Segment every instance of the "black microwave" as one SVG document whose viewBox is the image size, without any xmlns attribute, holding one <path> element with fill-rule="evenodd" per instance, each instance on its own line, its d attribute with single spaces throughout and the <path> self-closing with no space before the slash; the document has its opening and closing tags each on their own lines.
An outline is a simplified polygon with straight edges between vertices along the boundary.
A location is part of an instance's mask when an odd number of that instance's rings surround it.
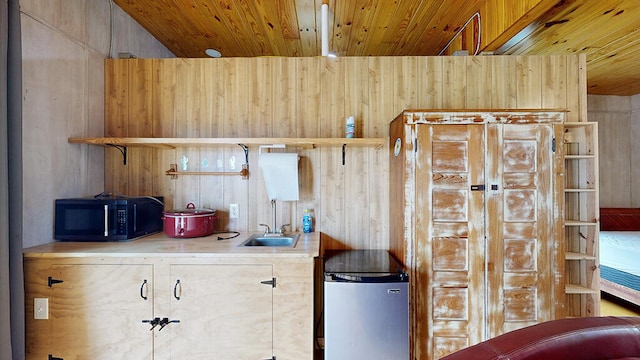
<svg viewBox="0 0 640 360">
<path fill-rule="evenodd" d="M 163 197 L 108 195 L 101 194 L 93 197 L 61 199 L 55 200 L 55 224 L 54 239 L 65 241 L 124 241 L 159 232 L 163 230 L 163 214 L 164 206 Z"/>
</svg>

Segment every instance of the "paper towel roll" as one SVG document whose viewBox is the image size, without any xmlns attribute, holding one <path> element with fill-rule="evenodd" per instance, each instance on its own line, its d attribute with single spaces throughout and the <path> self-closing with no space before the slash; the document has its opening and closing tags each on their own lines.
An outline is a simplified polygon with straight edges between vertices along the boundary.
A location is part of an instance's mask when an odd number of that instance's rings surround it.
<svg viewBox="0 0 640 360">
<path fill-rule="evenodd" d="M 278 201 L 295 201 L 299 200 L 298 167 L 298 153 L 260 153 L 259 158 L 259 165 L 262 171 L 268 195 L 270 200 L 274 199 Z"/>
</svg>

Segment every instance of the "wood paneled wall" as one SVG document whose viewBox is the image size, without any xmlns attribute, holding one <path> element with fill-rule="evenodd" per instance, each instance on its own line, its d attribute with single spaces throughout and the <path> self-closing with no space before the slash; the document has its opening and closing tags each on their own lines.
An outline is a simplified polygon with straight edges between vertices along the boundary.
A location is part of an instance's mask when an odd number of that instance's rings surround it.
<svg viewBox="0 0 640 360">
<path fill-rule="evenodd" d="M 106 105 L 105 136 L 186 137 L 343 137 L 345 118 L 350 115 L 356 116 L 356 137 L 388 137 L 388 124 L 404 109 L 570 109 L 569 121 L 586 120 L 586 90 L 585 57 L 571 56 L 509 57 L 490 56 L 460 57 L 234 58 L 208 59 L 149 59 L 107 60 L 105 66 Z M 302 213 L 306 207 L 314 210 L 317 230 L 322 231 L 324 248 L 389 248 L 389 179 L 388 140 L 383 148 L 347 148 L 344 166 L 341 146 L 311 149 L 287 148 L 300 154 L 300 201 L 277 204 L 278 224 L 291 223 L 294 230 L 300 230 Z M 168 207 L 183 207 L 189 202 L 220 211 L 220 229 L 258 231 L 260 223 L 271 223 L 271 210 L 258 165 L 258 149 L 252 146 L 249 152 L 250 180 L 227 176 L 181 176 L 175 181 L 164 175 L 170 163 L 180 164 L 183 156 L 187 157 L 190 171 L 232 171 L 232 162 L 238 168 L 244 161 L 244 153 L 240 147 L 219 146 L 206 148 L 182 148 L 171 150 L 130 149 L 126 166 L 117 150 L 106 149 L 105 159 L 105 189 L 134 195 L 153 194 L 165 196 Z M 231 203 L 239 203 L 240 219 L 229 219 L 227 210 Z"/>
<path fill-rule="evenodd" d="M 640 134 L 640 95 L 628 96 L 618 96 L 588 95 L 589 102 L 588 111 L 589 121 L 597 121 L 599 125 L 599 151 L 600 207 L 640 207 L 640 183 L 636 180 L 640 174 L 640 169 L 637 165 L 640 152 L 640 145 L 636 140 Z"/>
<path fill-rule="evenodd" d="M 70 145 L 66 140 L 70 137 L 102 136 L 104 123 L 104 59 L 108 57 L 110 48 L 114 54 L 126 50 L 140 56 L 168 57 L 172 55 L 168 50 L 118 7 L 114 7 L 112 25 L 110 21 L 111 11 L 108 0 L 43 1 L 35 0 L 20 0 L 22 67 L 22 175 L 23 192 L 18 197 L 22 204 L 12 204 L 12 215 L 23 216 L 23 228 L 15 235 L 25 248 L 53 241 L 54 200 L 58 198 L 92 196 L 103 191 L 104 165 L 103 153 L 100 148 Z"/>
</svg>

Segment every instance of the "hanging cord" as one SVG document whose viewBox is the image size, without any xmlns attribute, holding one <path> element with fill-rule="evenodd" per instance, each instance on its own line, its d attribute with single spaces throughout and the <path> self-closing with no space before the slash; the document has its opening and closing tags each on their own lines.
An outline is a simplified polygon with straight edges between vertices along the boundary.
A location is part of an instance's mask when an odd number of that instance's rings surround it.
<svg viewBox="0 0 640 360">
<path fill-rule="evenodd" d="M 324 308 L 322 308 L 317 322 L 316 321 L 315 332 L 315 342 L 317 349 L 321 350 L 325 349 L 323 348 L 325 347 L 320 345 L 318 336 L 319 330 L 319 328 L 323 320 L 324 312 Z"/>
<path fill-rule="evenodd" d="M 109 0 L 110 10 L 110 34 L 109 47 L 109 51 L 108 58 L 113 58 L 112 53 L 113 55 L 113 39 L 114 35 L 113 30 L 113 0 Z"/>
<path fill-rule="evenodd" d="M 212 233 L 215 234 L 233 234 L 233 235 L 226 237 L 217 236 L 217 240 L 225 240 L 232 239 L 239 236 L 240 233 L 236 231 L 216 231 Z"/>
<path fill-rule="evenodd" d="M 477 12 L 471 16 L 467 21 L 453 37 L 447 44 L 438 54 L 438 56 L 442 55 L 446 50 L 453 42 L 475 17 L 477 17 L 478 21 L 478 38 L 475 51 L 473 55 L 478 55 L 480 49 L 481 37 L 481 17 L 479 12 Z"/>
<path fill-rule="evenodd" d="M 315 342 L 317 349 L 324 350 L 324 343 L 322 347 L 319 341 L 319 331 L 320 327 L 323 323 L 324 317 L 324 301 L 323 301 L 320 313 L 314 328 L 314 336 Z M 326 257 L 322 256 L 317 259 L 320 259 L 323 265 L 323 278 L 324 276 L 324 264 L 325 258 Z M 325 336 L 323 331 L 323 337 Z"/>
</svg>

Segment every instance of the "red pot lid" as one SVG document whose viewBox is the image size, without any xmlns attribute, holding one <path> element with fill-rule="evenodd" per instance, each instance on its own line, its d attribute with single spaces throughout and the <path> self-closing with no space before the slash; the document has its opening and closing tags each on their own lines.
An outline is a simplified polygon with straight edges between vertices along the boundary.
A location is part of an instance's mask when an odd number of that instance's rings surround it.
<svg viewBox="0 0 640 360">
<path fill-rule="evenodd" d="M 196 209 L 194 203 L 188 203 L 186 209 L 175 209 L 169 210 L 164 212 L 165 215 L 172 215 L 176 216 L 187 215 L 213 215 L 217 212 L 215 210 L 204 208 Z"/>
</svg>

